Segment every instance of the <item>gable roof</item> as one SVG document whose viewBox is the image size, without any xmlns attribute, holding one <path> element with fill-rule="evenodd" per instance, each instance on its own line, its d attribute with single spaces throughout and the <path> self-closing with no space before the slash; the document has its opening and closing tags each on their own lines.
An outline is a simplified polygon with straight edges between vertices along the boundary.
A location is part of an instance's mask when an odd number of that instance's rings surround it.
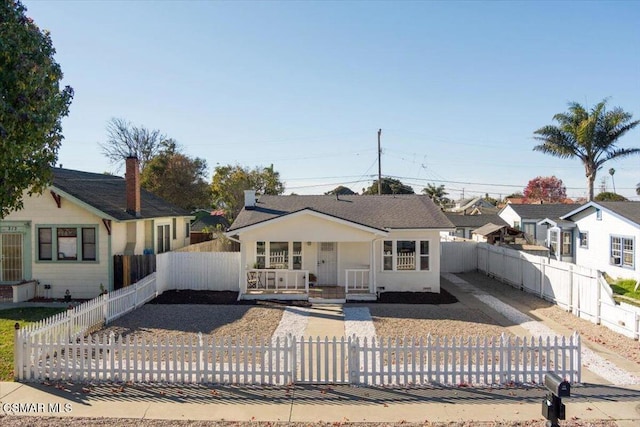
<svg viewBox="0 0 640 427">
<path fill-rule="evenodd" d="M 448 219 L 457 227 L 480 227 L 486 224 L 491 223 L 498 225 L 508 225 L 507 222 L 496 214 L 463 215 L 456 213 L 445 213 Z"/>
<path fill-rule="evenodd" d="M 503 210 L 510 206 L 522 219 L 530 219 L 541 220 L 546 218 L 557 219 L 581 206 L 580 204 L 508 204 Z"/>
<path fill-rule="evenodd" d="M 333 195 L 318 195 L 260 196 L 254 209 L 243 209 L 230 227 L 229 232 L 250 226 L 305 210 L 309 210 L 364 226 L 382 230 L 389 229 L 450 229 L 455 227 L 427 195 L 341 195 L 337 197 Z"/>
<path fill-rule="evenodd" d="M 640 202 L 629 201 L 613 202 L 592 202 L 594 201 L 582 205 L 578 208 L 571 211 L 562 217 L 564 219 L 569 219 L 574 215 L 585 210 L 586 209 L 591 207 L 596 208 L 599 206 L 616 214 L 636 224 L 640 225 Z"/>
<path fill-rule="evenodd" d="M 54 177 L 53 182 L 53 191 L 57 189 L 73 197 L 87 205 L 119 221 L 150 218 L 184 216 L 190 216 L 189 212 L 173 205 L 141 188 L 141 210 L 139 218 L 126 211 L 126 186 L 125 179 L 117 176 L 72 170 L 60 168 L 52 168 Z"/>
</svg>

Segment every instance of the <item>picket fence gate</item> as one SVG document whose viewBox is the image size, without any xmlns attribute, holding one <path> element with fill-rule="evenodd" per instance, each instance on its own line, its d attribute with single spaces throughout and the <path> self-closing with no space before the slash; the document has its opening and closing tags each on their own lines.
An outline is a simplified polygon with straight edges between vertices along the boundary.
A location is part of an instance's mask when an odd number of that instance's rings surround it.
<svg viewBox="0 0 640 427">
<path fill-rule="evenodd" d="M 269 339 L 246 338 L 240 339 L 193 336 L 188 339 L 147 340 L 136 336 L 92 335 L 83 338 L 69 339 L 64 334 L 52 339 L 41 336 L 20 337 L 16 329 L 16 378 L 21 381 L 65 380 L 76 381 L 117 381 L 189 383 L 217 383 L 255 385 L 319 384 L 386 385 L 424 385 L 428 384 L 463 385 L 480 385 L 526 383 L 542 383 L 544 373 L 552 371 L 573 383 L 581 381 L 580 338 L 576 333 L 569 337 L 523 338 L 504 335 L 500 337 L 438 338 L 429 336 L 418 339 L 368 339 L 355 336 L 341 339 L 292 337 Z"/>
</svg>

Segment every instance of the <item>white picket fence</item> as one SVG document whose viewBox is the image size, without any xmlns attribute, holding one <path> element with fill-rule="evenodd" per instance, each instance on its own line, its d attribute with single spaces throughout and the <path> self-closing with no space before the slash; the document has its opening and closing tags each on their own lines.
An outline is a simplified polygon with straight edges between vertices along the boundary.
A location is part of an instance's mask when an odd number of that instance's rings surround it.
<svg viewBox="0 0 640 427">
<path fill-rule="evenodd" d="M 527 291 L 556 304 L 577 316 L 598 324 L 602 324 L 612 330 L 634 339 L 640 339 L 640 308 L 625 304 L 617 304 L 613 297 L 611 289 L 598 270 L 579 266 L 569 263 L 529 254 L 504 247 L 472 242 L 441 242 L 441 271 L 458 273 L 478 270 L 514 287 Z"/>
<path fill-rule="evenodd" d="M 105 294 L 74 307 L 66 311 L 34 323 L 29 324 L 19 331 L 18 339 L 29 339 L 48 341 L 65 337 L 71 340 L 83 336 L 100 328 L 106 323 L 116 319 L 132 310 L 141 306 L 157 296 L 156 285 L 156 273 L 153 273 L 133 285 Z"/>
<path fill-rule="evenodd" d="M 180 254 L 162 254 L 158 256 L 158 272 L 133 285 L 98 297 L 66 312 L 15 331 L 14 370 L 16 379 L 23 381 L 37 381 L 43 379 L 153 381 L 260 384 L 317 383 L 388 384 L 456 383 L 485 384 L 516 382 L 541 382 L 543 373 L 552 370 L 573 382 L 580 382 L 580 337 L 530 340 L 505 338 L 495 339 L 433 339 L 429 337 L 417 340 L 401 339 L 368 342 L 357 338 L 324 340 L 289 337 L 281 341 L 254 339 L 237 342 L 230 338 L 216 340 L 210 337 L 181 341 L 146 341 L 140 338 L 90 335 L 105 324 L 140 306 L 169 288 L 192 289 L 199 283 L 208 290 L 198 264 L 215 277 L 208 280 L 224 288 L 229 280 L 237 281 L 232 265 L 239 269 L 238 254 L 216 258 L 189 253 L 183 260 Z M 173 278 L 176 271 L 185 272 L 185 265 L 195 270 L 190 279 L 171 283 L 163 274 Z M 540 281 L 542 290 L 550 288 L 559 296 L 561 291 L 534 274 Z M 531 276 L 512 267 L 502 269 L 520 277 Z M 224 268 L 217 272 L 210 259 L 219 259 Z M 487 266 L 500 257 L 488 255 Z"/>
<path fill-rule="evenodd" d="M 426 337 L 418 339 L 361 340 L 355 337 L 336 339 L 286 337 L 282 339 L 241 339 L 204 337 L 200 333 L 197 338 L 150 341 L 133 336 L 117 337 L 113 335 L 91 335 L 83 339 L 45 341 L 40 337 L 29 337 L 17 351 L 16 377 L 22 381 L 62 380 L 75 381 L 123 381 L 150 382 L 260 384 L 284 385 L 291 383 L 340 383 L 358 385 L 424 385 L 433 383 L 451 385 L 480 385 L 526 383 L 542 383 L 544 373 L 552 371 L 573 383 L 580 383 L 580 337 L 576 334 L 568 338 L 525 339 L 508 337 L 455 339 Z"/>
</svg>

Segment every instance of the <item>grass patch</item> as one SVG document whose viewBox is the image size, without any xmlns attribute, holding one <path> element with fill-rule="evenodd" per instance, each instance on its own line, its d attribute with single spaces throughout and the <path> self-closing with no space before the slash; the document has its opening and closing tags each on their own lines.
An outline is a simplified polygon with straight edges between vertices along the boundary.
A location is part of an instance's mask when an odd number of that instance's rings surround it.
<svg viewBox="0 0 640 427">
<path fill-rule="evenodd" d="M 0 381 L 13 381 L 14 329 L 15 323 L 19 322 L 21 326 L 38 321 L 58 313 L 67 310 L 64 308 L 29 307 L 27 308 L 17 308 L 4 310 L 0 310 Z"/>
<path fill-rule="evenodd" d="M 636 284 L 636 281 L 632 279 L 621 279 L 616 281 L 610 285 L 613 292 L 616 294 L 635 299 L 640 301 L 640 289 L 637 291 L 633 291 Z"/>
<path fill-rule="evenodd" d="M 640 307 L 640 289 L 637 291 L 634 290 L 636 283 L 635 279 L 619 279 L 615 280 L 608 281 L 613 292 L 615 301 L 619 303 L 623 302 Z"/>
</svg>

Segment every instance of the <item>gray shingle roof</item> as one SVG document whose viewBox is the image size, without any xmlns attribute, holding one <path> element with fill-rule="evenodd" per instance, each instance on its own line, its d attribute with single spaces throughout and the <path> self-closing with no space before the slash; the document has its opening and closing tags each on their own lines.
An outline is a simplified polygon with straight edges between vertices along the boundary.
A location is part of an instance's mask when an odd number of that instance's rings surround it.
<svg viewBox="0 0 640 427">
<path fill-rule="evenodd" d="M 541 220 L 547 218 L 556 219 L 578 208 L 581 204 L 510 204 L 509 206 L 523 219 L 534 219 Z"/>
<path fill-rule="evenodd" d="M 491 223 L 498 225 L 507 225 L 507 222 L 500 217 L 496 214 L 467 215 L 462 215 L 455 213 L 445 213 L 448 219 L 457 227 L 480 227 L 486 224 Z"/>
<path fill-rule="evenodd" d="M 307 195 L 273 196 L 260 196 L 255 209 L 249 210 L 243 209 L 228 231 L 232 231 L 307 209 L 365 226 L 378 229 L 444 229 L 455 227 L 427 195 L 383 195 L 379 196 L 357 195 L 343 195 L 338 198 L 332 195 L 305 196 Z"/>
<path fill-rule="evenodd" d="M 593 204 L 599 205 L 606 209 L 611 211 L 635 223 L 640 225 L 640 202 L 626 201 L 621 202 L 593 202 Z M 570 217 L 566 218 L 570 220 Z"/>
<path fill-rule="evenodd" d="M 108 215 L 117 220 L 128 220 L 137 218 L 126 211 L 126 192 L 125 179 L 117 176 L 57 168 L 52 169 L 54 175 L 53 186 L 71 195 L 79 200 Z M 189 212 L 173 205 L 141 188 L 141 214 L 140 218 L 150 218 L 180 216 L 190 216 Z"/>
</svg>

